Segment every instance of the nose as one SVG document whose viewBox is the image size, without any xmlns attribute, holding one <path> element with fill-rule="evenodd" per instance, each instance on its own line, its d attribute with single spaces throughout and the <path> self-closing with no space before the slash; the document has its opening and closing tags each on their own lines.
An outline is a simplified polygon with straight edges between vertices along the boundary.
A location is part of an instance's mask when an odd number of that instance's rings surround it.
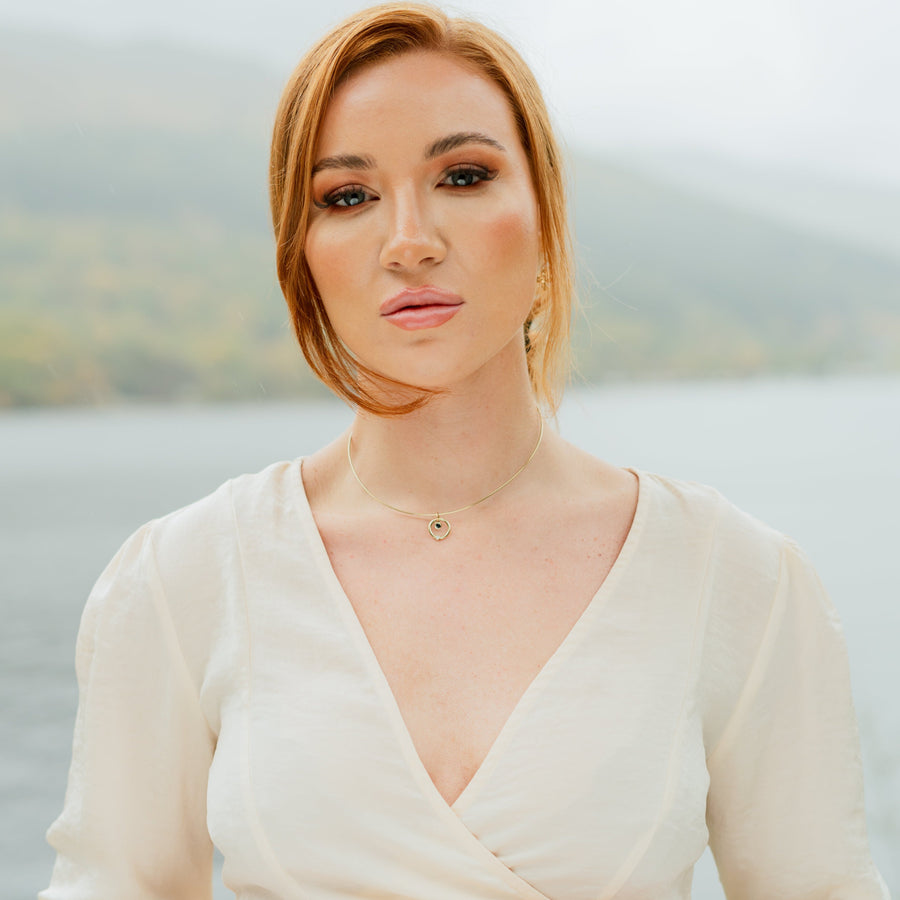
<svg viewBox="0 0 900 900">
<path fill-rule="evenodd" d="M 432 212 L 426 201 L 419 197 L 410 195 L 398 198 L 393 202 L 380 256 L 380 262 L 386 268 L 393 270 L 411 270 L 436 264 L 442 261 L 446 254 L 446 246 Z"/>
</svg>

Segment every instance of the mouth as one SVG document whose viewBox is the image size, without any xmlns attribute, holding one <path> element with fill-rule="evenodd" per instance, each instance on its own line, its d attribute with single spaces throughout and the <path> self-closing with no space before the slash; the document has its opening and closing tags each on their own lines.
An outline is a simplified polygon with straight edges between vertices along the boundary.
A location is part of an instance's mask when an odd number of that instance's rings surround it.
<svg viewBox="0 0 900 900">
<path fill-rule="evenodd" d="M 380 315 L 392 324 L 405 330 L 413 330 L 436 327 L 443 324 L 455 315 L 465 303 L 458 295 L 429 286 L 420 288 L 407 289 L 388 299 L 380 307 Z"/>
</svg>

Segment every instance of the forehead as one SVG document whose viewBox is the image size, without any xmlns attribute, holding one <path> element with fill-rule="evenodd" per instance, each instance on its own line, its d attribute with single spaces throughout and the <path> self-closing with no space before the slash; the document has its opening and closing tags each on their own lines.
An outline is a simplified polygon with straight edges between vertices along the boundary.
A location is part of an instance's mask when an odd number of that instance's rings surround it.
<svg viewBox="0 0 900 900">
<path fill-rule="evenodd" d="M 367 150 L 360 142 L 429 141 L 448 133 L 474 131 L 488 134 L 512 150 L 520 142 L 509 101 L 502 89 L 472 66 L 449 54 L 432 51 L 410 51 L 393 58 L 368 65 L 355 72 L 339 85 L 325 114 L 317 143 L 319 154 L 327 154 L 334 151 Z"/>
</svg>

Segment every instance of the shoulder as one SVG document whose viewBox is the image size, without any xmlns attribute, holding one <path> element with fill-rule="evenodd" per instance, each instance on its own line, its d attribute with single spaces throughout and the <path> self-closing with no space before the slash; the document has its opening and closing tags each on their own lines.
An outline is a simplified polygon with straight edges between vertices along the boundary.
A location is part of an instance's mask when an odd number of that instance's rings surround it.
<svg viewBox="0 0 900 900">
<path fill-rule="evenodd" d="M 714 488 L 703 484 L 640 472 L 642 497 L 638 517 L 645 531 L 641 545 L 645 547 L 644 564 L 664 572 L 667 584 L 686 586 L 689 605 L 695 609 L 702 628 L 704 662 L 727 682 L 729 674 L 737 679 L 755 653 L 767 626 L 778 589 L 784 578 L 785 558 L 800 554 L 794 543 L 782 533 L 735 505 Z"/>
<path fill-rule="evenodd" d="M 297 506 L 303 502 L 299 460 L 277 462 L 256 473 L 241 475 L 227 481 L 207 496 L 149 523 L 145 527 L 160 580 L 173 603 L 183 603 L 188 596 L 194 605 L 206 598 L 211 601 L 231 592 L 237 579 L 244 578 L 245 562 L 263 548 L 273 555 L 281 545 L 290 546 L 286 534 L 297 517 Z"/>
<path fill-rule="evenodd" d="M 265 541 L 278 530 L 298 498 L 299 460 L 274 463 L 258 473 L 242 475 L 227 481 L 205 497 L 143 525 L 126 540 L 98 580 L 93 594 L 111 595 L 120 602 L 137 601 L 141 593 L 154 593 L 164 598 L 168 606 L 198 608 L 215 604 L 223 594 L 223 587 L 239 573 L 244 540 Z"/>
<path fill-rule="evenodd" d="M 715 488 L 705 484 L 640 471 L 639 475 L 641 494 L 639 513 L 653 530 L 657 540 L 673 544 L 683 551 L 691 548 L 696 559 L 698 549 L 705 562 L 707 580 L 714 582 L 726 579 L 755 584 L 761 587 L 774 585 L 777 580 L 785 547 L 793 543 L 785 535 L 734 504 Z"/>
<path fill-rule="evenodd" d="M 178 557 L 187 547 L 196 552 L 223 540 L 232 539 L 236 527 L 271 526 L 273 521 L 295 497 L 299 478 L 299 461 L 280 461 L 256 473 L 240 475 L 225 482 L 211 493 L 144 526 L 150 533 L 159 553 L 164 556 L 171 552 Z"/>
<path fill-rule="evenodd" d="M 247 576 L 247 559 L 257 561 L 256 545 L 278 554 L 279 535 L 285 554 L 297 545 L 283 534 L 285 518 L 293 515 L 293 507 L 298 501 L 299 461 L 274 463 L 261 472 L 230 479 L 207 496 L 140 527 L 124 543 L 95 584 L 83 615 L 79 641 L 80 653 L 90 655 L 101 631 L 108 641 L 134 646 L 155 630 L 167 635 L 182 656 L 197 686 L 216 647 L 229 646 L 236 629 L 240 629 Z"/>
<path fill-rule="evenodd" d="M 810 562 L 792 539 L 736 506 L 711 486 L 641 472 L 641 488 L 647 490 L 648 528 L 655 534 L 651 544 L 666 567 L 676 572 L 680 559 L 693 560 L 683 581 L 693 585 L 693 606 L 699 626 L 697 700 L 703 712 L 704 741 L 709 748 L 716 744 L 761 651 L 786 621 L 817 623 L 824 620 L 834 621 L 833 610 Z"/>
</svg>

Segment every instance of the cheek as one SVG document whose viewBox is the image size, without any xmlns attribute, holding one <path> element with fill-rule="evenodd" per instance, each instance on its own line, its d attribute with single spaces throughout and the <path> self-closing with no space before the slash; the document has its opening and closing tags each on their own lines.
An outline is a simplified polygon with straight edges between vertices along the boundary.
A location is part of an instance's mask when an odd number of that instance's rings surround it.
<svg viewBox="0 0 900 900">
<path fill-rule="evenodd" d="M 369 296 L 371 279 L 365 266 L 360 263 L 361 258 L 368 248 L 365 239 L 349 228 L 331 229 L 326 222 L 323 227 L 309 230 L 304 248 L 307 263 L 325 312 L 333 328 L 347 341 L 352 342 L 357 331 L 364 320 L 365 306 L 360 300 Z"/>
<path fill-rule="evenodd" d="M 470 247 L 477 255 L 488 280 L 494 280 L 496 294 L 506 297 L 506 302 L 499 305 L 524 320 L 533 302 L 540 257 L 540 240 L 535 218 L 528 210 L 515 209 L 500 212 L 470 230 Z"/>
<path fill-rule="evenodd" d="M 508 274 L 513 275 L 516 267 L 521 265 L 531 279 L 535 276 L 539 254 L 539 237 L 534 215 L 518 210 L 498 211 L 500 212 L 470 231 L 474 242 L 483 249 L 482 255 L 489 257 L 499 271 L 502 263 L 510 267 Z"/>
<path fill-rule="evenodd" d="M 532 266 L 536 263 L 539 248 L 538 234 L 533 216 L 517 214 L 510 214 L 500 223 L 498 230 L 502 236 L 498 238 L 502 243 L 504 249 L 511 256 L 521 256 L 523 263 Z"/>
<path fill-rule="evenodd" d="M 308 233 L 305 241 L 304 250 L 307 263 L 320 296 L 324 299 L 330 296 L 338 286 L 340 281 L 338 275 L 342 271 L 338 263 L 342 253 L 340 242 L 330 238 L 317 229 Z"/>
</svg>

